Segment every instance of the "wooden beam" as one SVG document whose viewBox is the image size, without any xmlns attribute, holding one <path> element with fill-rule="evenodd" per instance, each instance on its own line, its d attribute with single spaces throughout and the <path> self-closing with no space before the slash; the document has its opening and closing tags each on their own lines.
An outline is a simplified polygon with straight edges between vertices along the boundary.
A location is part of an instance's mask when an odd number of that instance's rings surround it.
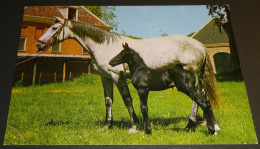
<svg viewBox="0 0 260 149">
<path fill-rule="evenodd" d="M 66 72 L 66 62 L 64 62 L 63 65 L 63 82 L 65 82 Z"/>
<path fill-rule="evenodd" d="M 54 82 L 56 82 L 56 72 L 54 72 Z"/>
<path fill-rule="evenodd" d="M 203 45 L 207 48 L 222 47 L 229 47 L 229 43 L 218 43 L 216 44 L 205 44 Z"/>
<path fill-rule="evenodd" d="M 40 73 L 39 76 L 39 85 L 41 85 L 41 81 L 42 73 Z"/>
<path fill-rule="evenodd" d="M 33 74 L 32 85 L 35 85 L 36 76 L 37 66 L 37 62 L 35 62 L 33 70 Z"/>
</svg>

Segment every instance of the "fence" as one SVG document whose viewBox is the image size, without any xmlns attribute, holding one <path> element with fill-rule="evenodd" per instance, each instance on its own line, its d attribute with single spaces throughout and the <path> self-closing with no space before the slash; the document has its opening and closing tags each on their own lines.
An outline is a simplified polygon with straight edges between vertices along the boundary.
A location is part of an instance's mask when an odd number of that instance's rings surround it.
<svg viewBox="0 0 260 149">
<path fill-rule="evenodd" d="M 59 82 L 63 81 L 70 80 L 75 77 L 82 75 L 84 73 L 94 73 L 93 69 L 90 63 L 90 59 L 88 58 L 69 58 L 59 57 L 61 58 L 54 57 L 56 58 L 50 57 L 37 57 L 37 58 L 27 61 L 16 66 L 15 76 L 14 83 L 17 84 L 24 86 L 33 85 L 40 85 L 48 83 Z M 17 63 L 19 63 L 24 60 L 23 58 L 19 58 L 18 60 L 17 58 Z"/>
</svg>

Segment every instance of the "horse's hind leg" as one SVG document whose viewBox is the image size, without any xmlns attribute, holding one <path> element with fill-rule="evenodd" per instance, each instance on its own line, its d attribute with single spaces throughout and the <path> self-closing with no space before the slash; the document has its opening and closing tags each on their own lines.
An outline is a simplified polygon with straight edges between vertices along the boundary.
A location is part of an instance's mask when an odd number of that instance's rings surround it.
<svg viewBox="0 0 260 149">
<path fill-rule="evenodd" d="M 204 97 L 198 93 L 196 91 L 195 84 L 196 79 L 195 75 L 191 72 L 183 69 L 177 68 L 172 71 L 171 72 L 173 76 L 174 82 L 175 83 L 178 90 L 184 93 L 189 96 L 192 100 L 196 102 L 202 109 L 207 122 L 208 128 L 208 129 L 212 135 L 213 133 L 214 135 L 215 131 L 213 122 L 211 118 L 212 117 L 214 116 L 212 111 L 211 108 L 209 101 Z"/>
<path fill-rule="evenodd" d="M 197 124 L 197 116 L 198 106 L 196 102 L 194 101 L 193 100 L 191 114 L 189 120 L 189 121 L 186 127 L 185 128 L 186 131 L 189 132 L 191 131 L 195 131 L 195 128 Z"/>
<path fill-rule="evenodd" d="M 116 83 L 116 85 L 122 97 L 126 107 L 127 107 L 130 117 L 131 124 L 131 128 L 129 129 L 129 133 L 134 133 L 138 130 L 136 130 L 136 126 L 139 121 L 134 110 L 132 103 L 132 99 L 124 74 L 120 73 L 119 78 L 118 75 L 112 75 L 113 78 L 115 83 Z"/>
<path fill-rule="evenodd" d="M 111 127 L 113 123 L 112 111 L 113 97 L 113 80 L 111 79 L 107 79 L 103 77 L 101 77 L 102 82 L 104 91 L 105 102 L 106 108 L 106 113 L 105 124 L 104 128 Z"/>
<path fill-rule="evenodd" d="M 186 127 L 185 126 L 185 130 L 189 132 L 190 131 L 194 131 L 197 124 L 197 118 L 198 106 L 196 102 L 194 101 L 193 100 L 191 114 L 189 120 L 189 121 Z M 201 95 L 203 94 L 202 89 L 202 84 L 200 80 L 198 79 L 198 75 L 194 75 L 195 77 L 195 89 L 197 93 Z"/>
</svg>

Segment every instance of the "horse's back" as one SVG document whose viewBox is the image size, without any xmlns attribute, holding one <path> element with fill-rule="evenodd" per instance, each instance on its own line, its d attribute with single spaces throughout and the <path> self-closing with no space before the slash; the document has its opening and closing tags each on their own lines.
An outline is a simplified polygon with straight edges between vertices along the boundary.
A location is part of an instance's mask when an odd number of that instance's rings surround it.
<svg viewBox="0 0 260 149">
<path fill-rule="evenodd" d="M 205 47 L 201 43 L 194 39 L 190 37 L 188 37 L 181 35 L 174 35 L 170 36 L 167 36 L 148 39 L 140 40 L 133 44 L 129 43 L 129 46 L 135 50 L 142 57 L 144 61 L 147 66 L 153 69 L 159 69 L 164 70 L 169 69 L 175 67 L 175 65 L 179 63 L 190 67 L 190 69 L 197 69 L 196 67 L 204 60 L 206 53 Z"/>
</svg>

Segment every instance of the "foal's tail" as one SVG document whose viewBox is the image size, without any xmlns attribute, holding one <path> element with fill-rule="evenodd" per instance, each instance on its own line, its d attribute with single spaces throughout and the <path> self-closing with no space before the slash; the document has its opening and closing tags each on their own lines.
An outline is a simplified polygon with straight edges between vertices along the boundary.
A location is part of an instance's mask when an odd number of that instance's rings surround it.
<svg viewBox="0 0 260 149">
<path fill-rule="evenodd" d="M 218 92 L 216 79 L 211 62 L 210 61 L 208 54 L 206 52 L 206 59 L 204 63 L 205 67 L 204 68 L 204 72 L 202 80 L 203 87 L 205 92 L 205 94 L 210 103 L 212 108 L 218 107 L 219 102 L 220 104 L 219 92 Z"/>
</svg>

